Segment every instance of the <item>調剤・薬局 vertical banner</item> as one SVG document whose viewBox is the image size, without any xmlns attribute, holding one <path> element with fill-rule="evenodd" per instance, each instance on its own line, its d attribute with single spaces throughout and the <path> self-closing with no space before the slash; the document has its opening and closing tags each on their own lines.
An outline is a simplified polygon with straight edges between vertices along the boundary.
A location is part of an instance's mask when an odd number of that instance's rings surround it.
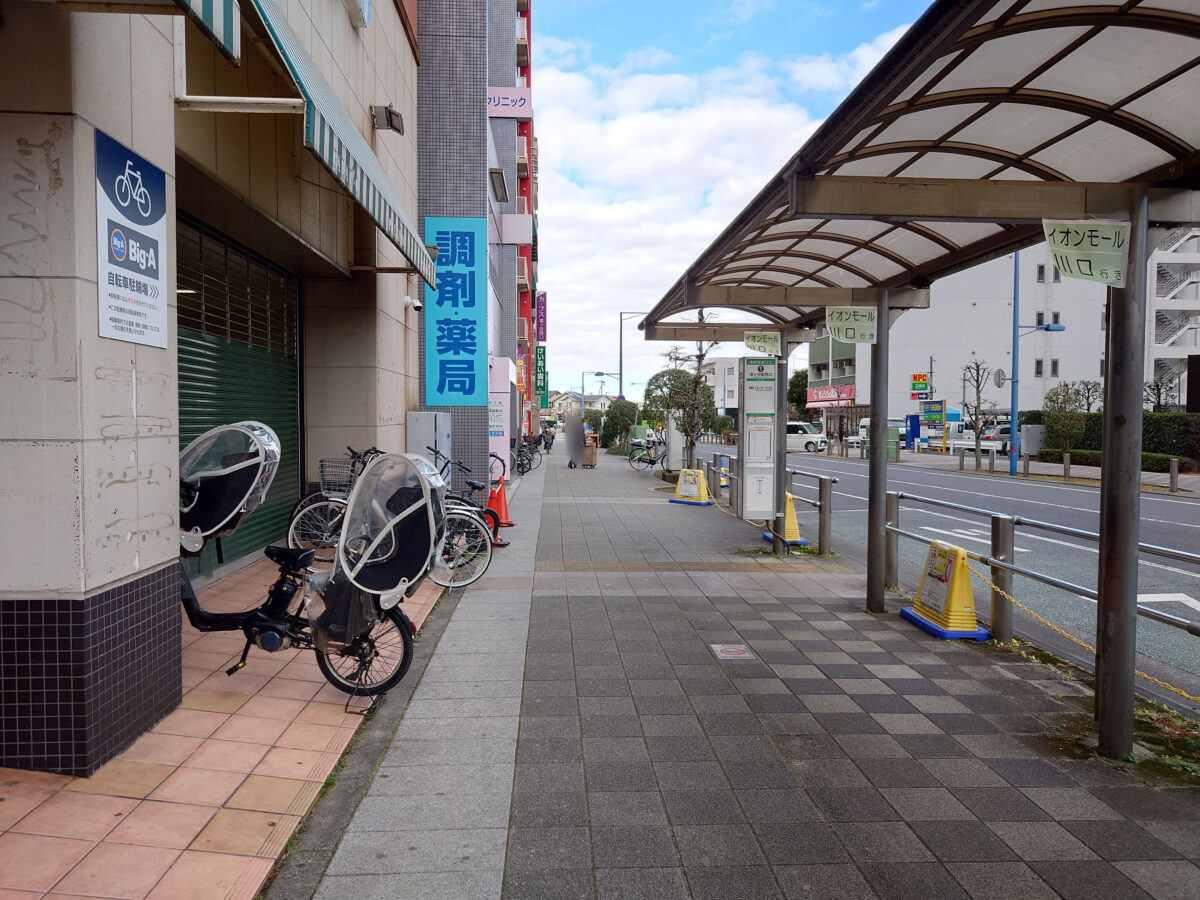
<svg viewBox="0 0 1200 900">
<path fill-rule="evenodd" d="M 481 218 L 427 217 L 425 221 L 425 241 L 438 246 L 436 287 L 426 287 L 425 310 L 426 383 L 425 402 L 427 406 L 486 406 L 488 401 L 487 330 L 487 257 L 486 219 Z"/>
</svg>

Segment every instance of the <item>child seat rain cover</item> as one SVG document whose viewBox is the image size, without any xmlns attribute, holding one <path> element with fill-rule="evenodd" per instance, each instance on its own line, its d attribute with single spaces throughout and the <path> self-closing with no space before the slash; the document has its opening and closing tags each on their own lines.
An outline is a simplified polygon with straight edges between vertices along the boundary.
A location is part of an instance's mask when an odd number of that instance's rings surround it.
<svg viewBox="0 0 1200 900">
<path fill-rule="evenodd" d="M 280 443 L 274 431 L 260 422 L 245 421 L 214 428 L 197 437 L 182 452 L 180 458 L 180 479 L 195 490 L 181 486 L 180 535 L 200 540 L 227 535 L 233 532 L 244 518 L 262 503 L 274 478 L 280 457 Z"/>
<path fill-rule="evenodd" d="M 440 554 L 444 536 L 445 482 L 433 467 L 419 455 L 390 453 L 377 457 L 361 473 L 349 498 L 338 548 L 338 566 L 355 586 L 373 594 L 383 594 L 410 589 L 426 575 L 436 554 Z"/>
</svg>

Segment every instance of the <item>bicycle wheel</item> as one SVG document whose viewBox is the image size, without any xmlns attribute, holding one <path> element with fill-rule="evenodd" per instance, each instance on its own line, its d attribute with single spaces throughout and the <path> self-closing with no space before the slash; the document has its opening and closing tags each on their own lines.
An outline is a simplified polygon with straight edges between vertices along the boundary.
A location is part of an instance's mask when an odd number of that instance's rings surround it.
<svg viewBox="0 0 1200 900">
<path fill-rule="evenodd" d="M 316 554 L 310 567 L 310 571 L 322 571 L 331 568 L 335 558 L 343 520 L 347 506 L 343 500 L 319 500 L 301 509 L 291 521 L 288 533 L 288 546 L 297 549 L 316 549 Z"/>
<path fill-rule="evenodd" d="M 384 692 L 401 680 L 410 667 L 413 653 L 413 641 L 398 609 L 392 608 L 385 612 L 381 621 L 339 651 L 328 654 L 315 649 L 318 667 L 328 682 L 343 692 L 360 695 L 374 695 Z"/>
<path fill-rule="evenodd" d="M 637 470 L 641 471 L 654 466 L 655 459 L 644 449 L 640 449 L 631 454 L 629 458 L 630 465 Z"/>
<path fill-rule="evenodd" d="M 522 453 L 517 455 L 515 463 L 515 470 L 518 475 L 523 475 L 529 473 L 531 466 L 531 461 L 529 455 Z"/>
<path fill-rule="evenodd" d="M 441 557 L 435 561 L 430 571 L 430 578 L 436 583 L 445 587 L 464 587 L 472 583 L 482 576 L 490 563 L 492 552 L 491 534 L 481 517 L 465 511 L 449 511 L 446 516 L 446 535 Z"/>
<path fill-rule="evenodd" d="M 542 452 L 537 448 L 535 447 L 530 449 L 529 453 L 530 463 L 530 468 L 533 469 L 537 468 L 542 462 Z"/>
<path fill-rule="evenodd" d="M 489 457 L 489 478 L 492 484 L 496 484 L 500 478 L 504 477 L 507 473 L 507 467 L 503 459 L 497 455 L 493 454 Z"/>
<path fill-rule="evenodd" d="M 319 502 L 331 500 L 338 501 L 346 498 L 319 491 L 316 491 L 301 498 L 293 507 L 289 520 L 295 519 L 304 509 Z"/>
</svg>

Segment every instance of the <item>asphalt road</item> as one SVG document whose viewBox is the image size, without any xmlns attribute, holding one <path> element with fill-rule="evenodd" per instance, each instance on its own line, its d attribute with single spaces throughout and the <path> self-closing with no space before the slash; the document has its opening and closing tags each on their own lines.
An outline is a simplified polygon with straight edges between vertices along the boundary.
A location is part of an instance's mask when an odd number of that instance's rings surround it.
<svg viewBox="0 0 1200 900">
<path fill-rule="evenodd" d="M 1095 532 L 1098 528 L 1099 491 L 1097 487 L 889 464 L 887 489 Z M 868 461 L 794 452 L 788 456 L 788 466 L 838 478 L 832 503 L 835 552 L 866 562 Z M 1016 531 L 1016 565 L 1095 590 L 1097 586 L 1098 544 L 1024 526 Z M 1200 567 L 1143 553 L 1139 566 L 1139 601 L 1180 617 L 1200 622 Z M 1193 552 L 1200 552 L 1200 498 L 1142 492 L 1140 542 Z M 1179 671 L 1180 686 L 1197 695 L 1200 684 L 1200 636 L 1138 617 L 1138 652 L 1145 658 L 1138 663 L 1160 677 L 1176 673 L 1156 670 L 1156 663 Z M 984 554 L 990 547 L 990 525 L 987 518 L 902 500 L 900 527 Z M 1014 597 L 1083 641 L 1095 644 L 1095 604 L 1087 598 L 1017 576 L 1014 580 Z M 901 587 L 915 594 L 927 548 L 914 540 L 900 539 Z M 817 512 L 805 504 L 796 504 L 801 531 L 815 543 Z M 816 479 L 796 477 L 793 494 L 816 499 Z M 1028 633 L 1030 619 L 1017 610 L 1013 622 L 1018 633 Z M 697 449 L 703 458 L 733 449 L 704 444 Z"/>
</svg>

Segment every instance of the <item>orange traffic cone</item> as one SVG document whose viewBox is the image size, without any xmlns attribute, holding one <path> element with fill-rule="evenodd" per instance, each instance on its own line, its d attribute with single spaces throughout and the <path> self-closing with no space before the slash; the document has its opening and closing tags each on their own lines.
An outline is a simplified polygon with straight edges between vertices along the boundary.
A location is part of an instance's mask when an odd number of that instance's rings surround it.
<svg viewBox="0 0 1200 900">
<path fill-rule="evenodd" d="M 489 497 L 488 508 L 493 510 L 499 518 L 500 527 L 512 527 L 517 524 L 509 520 L 506 492 L 503 477 L 499 477 L 498 486 L 491 489 Z"/>
</svg>

